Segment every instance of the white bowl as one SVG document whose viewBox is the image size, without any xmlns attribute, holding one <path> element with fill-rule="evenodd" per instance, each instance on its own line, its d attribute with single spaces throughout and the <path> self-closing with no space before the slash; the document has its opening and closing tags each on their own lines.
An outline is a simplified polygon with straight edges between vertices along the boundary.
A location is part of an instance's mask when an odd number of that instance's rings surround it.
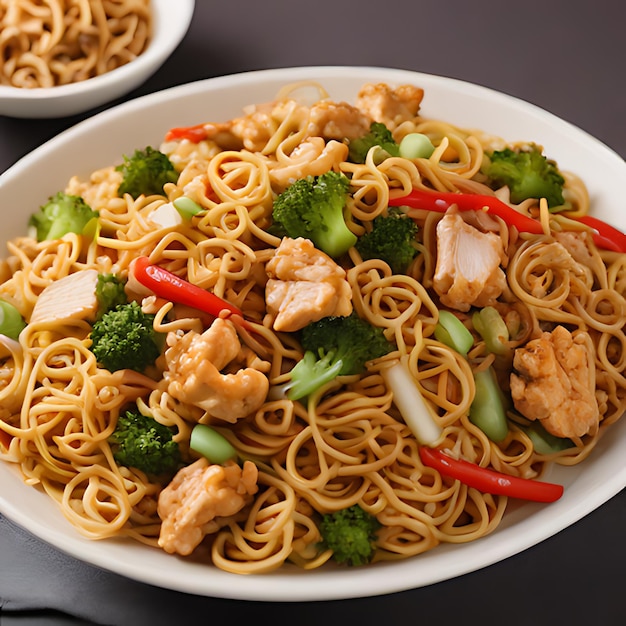
<svg viewBox="0 0 626 626">
<path fill-rule="evenodd" d="M 564 168 L 581 174 L 588 185 L 595 215 L 625 229 L 626 218 L 620 210 L 626 163 L 610 149 L 581 130 L 532 105 L 485 88 L 450 79 L 406 71 L 377 68 L 320 67 L 261 71 L 211 79 L 170 89 L 111 108 L 71 128 L 28 155 L 0 176 L 0 201 L 3 239 L 25 233 L 28 215 L 75 174 L 84 177 L 97 168 L 119 162 L 121 156 L 146 145 L 158 145 L 168 128 L 229 119 L 240 114 L 244 105 L 271 100 L 284 84 L 310 79 L 321 82 L 334 99 L 351 101 L 364 82 L 412 83 L 425 88 L 423 115 L 493 132 L 509 140 L 533 140 L 544 145 L 547 153 Z M 81 537 L 62 515 L 52 500 L 36 489 L 24 485 L 14 466 L 0 463 L 0 511 L 39 538 L 88 563 L 154 585 L 206 596 L 265 601 L 329 600 L 378 595 L 420 587 L 482 568 L 525 550 L 569 526 L 604 503 L 626 486 L 626 466 L 622 457 L 626 444 L 626 419 L 615 425 L 582 464 L 572 468 L 554 467 L 548 479 L 566 485 L 563 497 L 553 504 L 514 503 L 494 533 L 474 542 L 461 545 L 442 545 L 422 555 L 399 562 L 387 562 L 350 570 L 329 567 L 307 572 L 289 566 L 266 575 L 239 576 L 177 558 L 139 544 L 120 540 L 90 541 Z"/>
<path fill-rule="evenodd" d="M 29 89 L 0 85 L 0 115 L 24 118 L 53 118 L 77 114 L 111 101 L 137 87 L 154 74 L 180 43 L 189 28 L 196 0 L 151 0 L 154 19 L 152 38 L 147 49 L 134 60 L 105 74 L 80 82 L 48 88 L 39 88 Z"/>
</svg>

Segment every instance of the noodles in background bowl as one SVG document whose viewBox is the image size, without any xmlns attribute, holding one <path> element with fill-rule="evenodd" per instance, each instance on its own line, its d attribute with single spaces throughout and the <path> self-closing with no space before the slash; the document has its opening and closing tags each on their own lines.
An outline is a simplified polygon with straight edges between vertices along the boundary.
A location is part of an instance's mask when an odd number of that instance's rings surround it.
<svg viewBox="0 0 626 626">
<path fill-rule="evenodd" d="M 77 3 L 66 0 L 53 0 L 43 3 L 10 0 L 0 3 L 0 57 L 2 61 L 0 84 L 26 89 L 51 87 L 83 81 L 106 73 L 131 61 L 144 52 L 151 38 L 152 18 L 150 0 L 83 0 Z"/>
<path fill-rule="evenodd" d="M 288 88 L 271 107 L 258 107 L 256 113 L 225 125 L 201 142 L 168 142 L 161 147 L 180 171 L 178 183 L 167 186 L 165 196 L 118 198 L 119 174 L 112 167 L 97 171 L 87 180 L 71 179 L 66 190 L 82 195 L 100 215 L 102 229 L 95 246 L 78 236 L 37 244 L 27 238 L 12 242 L 0 295 L 18 303 L 27 320 L 43 287 L 70 273 L 88 268 L 127 275 L 131 260 L 142 255 L 237 305 L 255 326 L 256 334 L 242 336 L 242 342 L 269 363 L 268 378 L 276 385 L 300 353 L 294 338 L 274 332 L 264 304 L 265 266 L 281 240 L 269 233 L 272 199 L 285 182 L 280 173 L 294 168 L 302 175 L 331 167 L 350 175 L 352 196 L 349 208 L 358 230 L 386 210 L 389 197 L 419 186 L 464 191 L 487 191 L 476 177 L 485 150 L 503 141 L 418 115 L 395 126 L 396 138 L 410 132 L 427 132 L 441 148 L 431 159 L 390 159 L 357 165 L 328 152 L 296 164 L 295 146 L 307 140 L 315 107 L 298 102 Z M 380 374 L 384 358 L 363 376 L 349 378 L 312 399 L 308 406 L 286 400 L 267 400 L 259 410 L 234 424 L 218 423 L 243 457 L 255 460 L 259 471 L 259 493 L 241 516 L 228 520 L 194 554 L 228 571 L 254 573 L 275 569 L 288 559 L 309 569 L 322 565 L 331 555 L 318 549 L 317 514 L 358 503 L 381 521 L 377 558 L 395 559 L 421 553 L 439 544 L 468 542 L 492 532 L 502 520 L 508 501 L 445 480 L 421 463 L 415 438 L 405 425 Z M 577 440 L 575 447 L 548 459 L 536 454 L 528 437 L 513 425 L 504 444 L 494 445 L 466 418 L 474 391 L 466 360 L 433 338 L 439 305 L 431 289 L 436 253 L 433 242 L 440 215 L 415 213 L 421 254 L 405 276 L 393 275 L 382 261 L 362 261 L 353 250 L 345 264 L 356 311 L 385 330 L 409 365 L 425 396 L 435 405 L 446 447 L 473 461 L 479 461 L 516 476 L 539 477 L 547 460 L 567 464 L 584 460 L 608 428 L 624 413 L 623 344 L 624 256 L 587 247 L 593 263 L 584 271 L 578 263 L 555 268 L 543 249 L 554 241 L 550 235 L 506 237 L 507 271 L 517 285 L 510 306 L 521 315 L 527 335 L 518 338 L 521 343 L 543 327 L 561 323 L 581 332 L 591 328 L 601 419 L 598 430 Z M 74 524 L 88 537 L 130 536 L 156 546 L 160 525 L 155 505 L 161 485 L 113 461 L 107 440 L 123 407 L 134 402 L 160 422 L 174 427 L 183 446 L 195 421 L 215 421 L 192 405 L 174 399 L 160 380 L 124 371 L 111 374 L 98 366 L 89 349 L 88 324 L 32 326 L 20 339 L 23 350 L 12 344 L 5 345 L 2 396 L 2 429 L 13 437 L 4 459 L 19 464 L 29 484 L 41 485 Z M 206 213 L 179 227 L 158 227 L 149 216 L 184 193 L 204 208 Z M 562 299 L 558 305 L 535 297 L 532 290 L 555 270 Z M 572 174 L 568 179 L 571 201 L 582 214 L 589 209 L 583 183 Z M 218 133 L 236 139 L 239 124 L 253 143 L 225 146 Z M 152 303 L 162 330 L 168 330 L 168 304 Z M 177 322 L 177 330 L 188 332 L 198 327 L 193 317 Z M 447 154 L 442 138 L 453 148 Z"/>
</svg>

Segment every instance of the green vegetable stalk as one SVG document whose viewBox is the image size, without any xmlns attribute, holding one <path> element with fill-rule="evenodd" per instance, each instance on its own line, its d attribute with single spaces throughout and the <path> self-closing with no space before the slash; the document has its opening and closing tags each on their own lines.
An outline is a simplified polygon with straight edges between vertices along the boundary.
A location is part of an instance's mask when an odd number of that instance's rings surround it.
<svg viewBox="0 0 626 626">
<path fill-rule="evenodd" d="M 483 431 L 489 439 L 497 443 L 503 441 L 508 433 L 508 425 L 501 391 L 498 385 L 493 367 L 474 372 L 474 377 L 476 390 L 474 399 L 470 407 L 469 416 L 470 421 Z"/>
<path fill-rule="evenodd" d="M 571 439 L 558 437 L 546 431 L 540 422 L 534 421 L 529 426 L 521 428 L 528 436 L 532 442 L 534 450 L 539 454 L 546 455 L 553 454 L 571 448 L 575 445 Z"/>
<path fill-rule="evenodd" d="M 196 424 L 191 431 L 190 442 L 190 448 L 206 457 L 211 463 L 218 464 L 223 464 L 229 460 L 233 460 L 237 458 L 237 451 L 224 436 L 219 431 L 204 424 Z"/>
<path fill-rule="evenodd" d="M 469 413 L 469 420 L 477 426 L 494 442 L 502 442 L 508 434 L 508 425 L 503 394 L 498 385 L 493 367 L 482 370 L 474 371 L 475 394 Z M 472 334 L 453 313 L 443 310 L 439 312 L 439 320 L 435 330 L 435 337 L 440 341 L 466 357 L 473 344 L 474 339 Z M 509 349 L 501 342 L 508 338 L 508 331 L 504 322 L 495 308 L 488 307 L 474 313 L 472 320 L 477 331 L 484 336 L 487 345 L 492 347 L 501 354 L 500 348 Z"/>
<path fill-rule="evenodd" d="M 475 329 L 485 341 L 485 345 L 488 351 L 501 356 L 506 355 L 510 352 L 510 348 L 506 344 L 509 340 L 509 330 L 504 320 L 495 307 L 487 306 L 475 312 L 472 317 L 472 323 Z"/>
<path fill-rule="evenodd" d="M 464 324 L 452 312 L 445 310 L 439 310 L 439 318 L 434 333 L 437 340 L 453 349 L 460 354 L 466 357 L 474 342 L 474 337 Z"/>
</svg>

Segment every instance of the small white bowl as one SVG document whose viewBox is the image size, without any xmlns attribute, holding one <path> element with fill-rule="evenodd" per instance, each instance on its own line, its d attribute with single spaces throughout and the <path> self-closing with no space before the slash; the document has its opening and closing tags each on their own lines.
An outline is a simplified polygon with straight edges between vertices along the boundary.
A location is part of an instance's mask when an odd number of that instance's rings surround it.
<svg viewBox="0 0 626 626">
<path fill-rule="evenodd" d="M 127 93 L 144 82 L 160 67 L 181 41 L 189 28 L 196 0 L 152 0 L 153 22 L 152 38 L 147 49 L 134 60 L 105 74 L 75 83 L 47 88 L 22 88 L 0 85 L 0 115 L 24 118 L 53 118 L 77 114 L 111 101 Z"/>
</svg>

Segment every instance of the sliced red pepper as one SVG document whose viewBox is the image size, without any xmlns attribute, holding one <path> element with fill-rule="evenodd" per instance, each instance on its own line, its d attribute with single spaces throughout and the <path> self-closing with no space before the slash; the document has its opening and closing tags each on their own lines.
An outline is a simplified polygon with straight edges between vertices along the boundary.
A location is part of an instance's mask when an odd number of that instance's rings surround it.
<svg viewBox="0 0 626 626">
<path fill-rule="evenodd" d="M 616 228 L 601 220 L 590 215 L 585 215 L 574 218 L 570 218 L 580 222 L 590 227 L 595 231 L 592 236 L 596 245 L 601 248 L 617 252 L 626 253 L 626 235 Z"/>
<path fill-rule="evenodd" d="M 540 222 L 521 213 L 500 200 L 494 196 L 478 194 L 469 194 L 453 192 L 443 192 L 414 189 L 407 195 L 389 200 L 389 206 L 408 206 L 412 208 L 429 210 L 444 213 L 455 203 L 460 211 L 477 211 L 482 210 L 502 218 L 509 226 L 514 226 L 521 232 L 527 232 L 535 234 L 541 234 L 543 230 Z"/>
<path fill-rule="evenodd" d="M 238 308 L 214 294 L 203 289 L 181 278 L 169 271 L 159 266 L 150 263 L 148 257 L 143 256 L 136 259 L 133 266 L 133 273 L 136 279 L 144 286 L 149 289 L 156 295 L 178 304 L 183 304 L 202 311 L 218 318 L 225 310 L 243 319 L 243 314 Z"/>
<path fill-rule="evenodd" d="M 469 194 L 453 192 L 442 192 L 417 189 L 413 189 L 407 196 L 389 199 L 389 206 L 408 206 L 412 208 L 428 210 L 439 212 L 446 212 L 455 203 L 460 211 L 477 210 L 484 210 L 503 219 L 508 225 L 516 227 L 518 231 L 539 234 L 544 232 L 540 222 L 521 213 L 494 196 L 478 194 Z M 590 216 L 572 218 L 593 228 L 592 236 L 595 243 L 599 248 L 620 252 L 626 252 L 626 234 L 598 219 Z"/>
<path fill-rule="evenodd" d="M 421 446 L 419 451 L 422 462 L 427 466 L 437 470 L 442 475 L 456 479 L 470 487 L 476 488 L 481 492 L 521 499 L 540 502 L 554 502 L 562 496 L 564 489 L 562 485 L 511 476 L 459 459 L 454 459 L 440 450 L 432 448 Z"/>
<path fill-rule="evenodd" d="M 200 124 L 192 126 L 171 128 L 167 133 L 165 137 L 165 141 L 170 141 L 187 139 L 193 143 L 198 143 L 207 138 L 208 134 L 204 124 Z"/>
</svg>

